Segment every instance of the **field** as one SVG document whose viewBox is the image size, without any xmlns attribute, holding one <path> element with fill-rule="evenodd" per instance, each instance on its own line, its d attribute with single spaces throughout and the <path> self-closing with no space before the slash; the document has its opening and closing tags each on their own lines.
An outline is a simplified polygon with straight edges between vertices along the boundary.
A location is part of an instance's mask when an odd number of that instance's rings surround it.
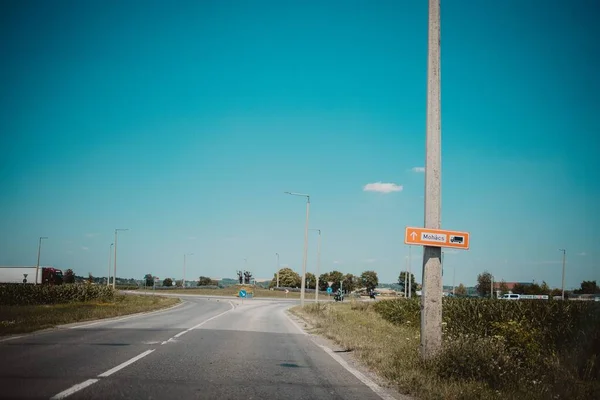
<svg viewBox="0 0 600 400">
<path fill-rule="evenodd" d="M 600 398 L 600 367 L 598 363 L 600 351 L 600 307 L 592 303 L 521 301 L 517 302 L 459 299 L 444 300 L 444 349 L 438 358 L 426 363 L 419 357 L 420 327 L 419 300 L 383 300 L 375 303 L 355 302 L 348 304 L 311 304 L 302 308 L 296 307 L 291 310 L 307 321 L 319 333 L 333 340 L 356 356 L 402 392 L 423 399 L 547 399 L 579 399 Z"/>
<path fill-rule="evenodd" d="M 156 310 L 171 306 L 180 302 L 178 298 L 155 296 L 121 295 L 114 292 L 110 287 L 86 284 L 68 284 L 59 286 L 25 285 L 0 285 L 0 335 L 24 333 L 53 327 L 64 324 L 112 317 L 141 312 Z"/>
</svg>

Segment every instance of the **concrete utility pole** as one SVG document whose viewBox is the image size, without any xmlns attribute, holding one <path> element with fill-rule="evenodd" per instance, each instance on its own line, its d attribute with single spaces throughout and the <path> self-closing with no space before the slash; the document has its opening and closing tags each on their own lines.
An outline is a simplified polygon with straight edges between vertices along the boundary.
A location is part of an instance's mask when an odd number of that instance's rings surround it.
<svg viewBox="0 0 600 400">
<path fill-rule="evenodd" d="M 412 292 L 411 294 L 412 288 L 412 266 L 411 268 L 412 262 L 412 254 L 411 256 L 412 250 L 412 246 L 409 246 L 409 262 L 408 266 L 409 276 L 408 297 L 411 298 L 412 296 Z"/>
<path fill-rule="evenodd" d="M 308 246 L 308 238 L 310 203 L 310 195 L 306 194 L 297 193 L 289 192 L 284 192 L 290 195 L 297 196 L 306 197 L 307 200 L 306 205 L 306 220 L 305 225 L 304 246 L 303 267 L 301 281 L 301 287 L 300 304 L 302 308 L 304 306 L 305 298 L 305 286 L 307 260 Z"/>
<path fill-rule="evenodd" d="M 318 302 L 319 290 L 319 280 L 320 266 L 321 244 L 321 230 L 319 229 L 310 229 L 318 232 L 318 236 L 317 255 L 317 264 L 316 275 L 315 296 L 315 302 Z"/>
<path fill-rule="evenodd" d="M 118 231 L 128 231 L 128 229 L 115 229 L 115 233 L 114 252 L 114 262 L 113 281 L 112 286 L 114 290 L 116 288 L 117 258 L 117 245 Z"/>
<path fill-rule="evenodd" d="M 40 262 L 41 248 L 41 244 L 43 239 L 48 239 L 48 237 L 39 237 L 38 251 L 36 269 L 36 274 L 34 282 L 34 284 L 38 284 L 39 268 Z M 43 283 L 41 278 L 39 283 Z"/>
<path fill-rule="evenodd" d="M 280 266 L 279 259 L 279 255 L 280 254 L 276 253 L 277 263 L 277 270 L 276 268 L 277 278 L 276 287 L 279 288 L 279 276 Z"/>
<path fill-rule="evenodd" d="M 491 288 L 490 298 L 493 299 L 494 297 L 493 292 L 494 294 L 494 277 L 490 272 Z"/>
<path fill-rule="evenodd" d="M 566 254 L 566 249 L 560 249 L 558 250 L 563 252 L 562 272 L 562 293 L 561 298 L 564 302 L 565 297 L 564 292 L 565 294 L 565 274 Z"/>
<path fill-rule="evenodd" d="M 112 256 L 112 248 L 114 245 L 114 243 L 111 243 L 109 247 L 109 256 L 108 269 L 107 282 L 107 286 L 111 285 L 110 284 L 110 275 Z"/>
<path fill-rule="evenodd" d="M 440 62 L 440 0 L 429 0 L 428 42 L 427 91 L 426 151 L 425 180 L 425 228 L 439 229 L 441 225 L 441 89 Z M 441 247 L 424 246 L 423 253 L 423 292 L 421 302 L 421 356 L 425 359 L 429 359 L 440 353 L 442 342 L 442 293 L 441 270 Z"/>
<path fill-rule="evenodd" d="M 404 297 L 407 298 L 408 294 L 408 274 L 409 262 L 409 258 L 407 255 L 406 260 L 405 274 L 404 285 Z"/>
</svg>

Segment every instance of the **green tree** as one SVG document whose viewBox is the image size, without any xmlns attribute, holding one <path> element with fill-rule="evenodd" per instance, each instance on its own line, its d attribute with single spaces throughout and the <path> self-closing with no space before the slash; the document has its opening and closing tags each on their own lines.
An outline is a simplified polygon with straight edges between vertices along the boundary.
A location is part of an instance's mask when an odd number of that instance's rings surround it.
<svg viewBox="0 0 600 400">
<path fill-rule="evenodd" d="M 173 280 L 170 278 L 165 278 L 163 281 L 163 286 L 168 287 L 172 287 L 173 285 Z"/>
<path fill-rule="evenodd" d="M 596 281 L 592 281 L 582 281 L 582 282 L 579 289 L 574 290 L 574 293 L 579 294 L 593 294 L 600 293 L 600 289 L 598 286 Z"/>
<path fill-rule="evenodd" d="M 200 276 L 198 280 L 197 286 L 210 286 L 212 283 L 212 279 L 209 277 L 204 276 Z"/>
<path fill-rule="evenodd" d="M 307 272 L 306 275 L 306 288 L 311 289 L 315 289 L 316 281 L 316 276 L 313 274 L 309 272 Z"/>
<path fill-rule="evenodd" d="M 297 288 L 301 286 L 301 278 L 299 274 L 294 271 L 290 268 L 283 268 L 279 270 L 279 283 L 280 287 L 284 287 Z M 275 273 L 269 287 L 276 287 L 277 279 L 277 273 Z"/>
<path fill-rule="evenodd" d="M 360 284 L 360 278 L 350 273 L 349 273 L 344 276 L 343 283 L 343 290 L 347 292 L 351 292 L 359 288 Z"/>
<path fill-rule="evenodd" d="M 74 273 L 72 269 L 67 269 L 63 275 L 64 283 L 75 283 L 75 277 Z"/>
<path fill-rule="evenodd" d="M 175 282 L 175 286 L 178 287 L 182 287 L 182 280 L 176 280 Z"/>
<path fill-rule="evenodd" d="M 484 271 L 483 273 L 478 275 L 476 289 L 479 295 L 483 297 L 489 297 L 490 295 L 491 288 L 492 276 L 488 271 Z"/>
<path fill-rule="evenodd" d="M 146 274 L 144 278 L 147 287 L 148 286 L 153 286 L 154 284 L 154 279 L 152 274 Z"/>
<path fill-rule="evenodd" d="M 88 273 L 87 283 L 90 284 L 92 284 L 94 282 L 94 278 L 92 274 L 90 273 Z"/>
<path fill-rule="evenodd" d="M 547 295 L 549 295 L 551 291 L 550 287 L 548 285 L 545 281 L 543 281 L 541 286 L 540 287 L 540 294 Z"/>
<path fill-rule="evenodd" d="M 364 271 L 361 275 L 361 282 L 362 286 L 366 288 L 367 290 L 371 290 L 375 289 L 378 285 L 378 277 L 376 272 L 374 271 Z"/>
<path fill-rule="evenodd" d="M 328 282 L 333 282 L 331 286 L 333 291 L 337 291 L 340 287 L 340 285 L 344 278 L 344 274 L 335 270 L 330 272 L 323 274 L 319 277 L 319 282 L 320 290 L 327 290 Z"/>
<path fill-rule="evenodd" d="M 417 283 L 416 283 L 414 274 L 410 273 L 410 274 L 408 278 L 410 281 L 409 286 L 410 284 L 411 290 L 411 297 L 416 295 L 417 287 Z M 401 288 L 402 293 L 404 293 L 405 287 L 406 277 L 408 274 L 405 270 L 400 273 L 398 280 L 398 284 L 402 287 Z"/>
<path fill-rule="evenodd" d="M 456 287 L 455 291 L 455 295 L 458 296 L 466 296 L 467 294 L 467 290 L 465 286 L 461 283 L 460 283 L 458 287 Z"/>
</svg>

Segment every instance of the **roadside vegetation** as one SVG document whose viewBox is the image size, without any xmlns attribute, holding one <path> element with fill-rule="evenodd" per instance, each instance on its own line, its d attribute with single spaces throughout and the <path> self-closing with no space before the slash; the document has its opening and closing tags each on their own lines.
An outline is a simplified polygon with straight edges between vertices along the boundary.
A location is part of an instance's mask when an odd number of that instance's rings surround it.
<svg viewBox="0 0 600 400">
<path fill-rule="evenodd" d="M 171 306 L 181 301 L 177 298 L 156 296 L 124 295 L 116 293 L 110 287 L 87 284 L 68 284 L 56 286 L 46 285 L 0 285 L 0 335 L 5 335 L 32 332 L 37 330 L 55 327 L 59 325 L 118 316 L 161 309 Z"/>
<path fill-rule="evenodd" d="M 347 350 L 354 352 L 358 358 L 402 392 L 421 399 L 567 399 L 581 399 L 600 398 L 600 305 L 592 302 L 526 301 L 510 301 L 467 299 L 444 299 L 443 310 L 444 347 L 442 353 L 434 360 L 423 362 L 419 355 L 420 334 L 420 314 L 419 299 L 393 299 L 372 303 L 356 301 L 349 304 L 310 304 L 303 308 L 295 307 L 292 311 L 307 321 L 319 333 L 331 339 Z"/>
</svg>

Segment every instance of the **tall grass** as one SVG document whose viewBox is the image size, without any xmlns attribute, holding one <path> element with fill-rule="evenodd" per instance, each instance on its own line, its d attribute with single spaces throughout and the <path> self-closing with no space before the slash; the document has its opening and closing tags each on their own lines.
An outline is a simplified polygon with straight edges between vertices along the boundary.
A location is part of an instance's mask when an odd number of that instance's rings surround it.
<svg viewBox="0 0 600 400">
<path fill-rule="evenodd" d="M 76 302 L 83 302 L 93 300 L 109 301 L 113 299 L 115 293 L 112 287 L 101 285 L 93 285 L 86 282 L 81 284 L 47 285 L 36 285 L 10 284 L 0 285 L 0 305 L 22 305 L 53 304 Z"/>
<path fill-rule="evenodd" d="M 528 393 L 534 391 L 539 396 L 587 398 L 600 395 L 600 305 L 588 302 L 505 301 L 473 299 L 443 299 L 443 326 L 444 348 L 437 360 L 429 366 L 440 376 L 449 379 L 471 380 L 481 382 L 494 389 Z M 385 319 L 397 325 L 418 327 L 420 322 L 419 299 L 407 300 L 402 299 L 375 303 L 374 309 Z"/>
</svg>

